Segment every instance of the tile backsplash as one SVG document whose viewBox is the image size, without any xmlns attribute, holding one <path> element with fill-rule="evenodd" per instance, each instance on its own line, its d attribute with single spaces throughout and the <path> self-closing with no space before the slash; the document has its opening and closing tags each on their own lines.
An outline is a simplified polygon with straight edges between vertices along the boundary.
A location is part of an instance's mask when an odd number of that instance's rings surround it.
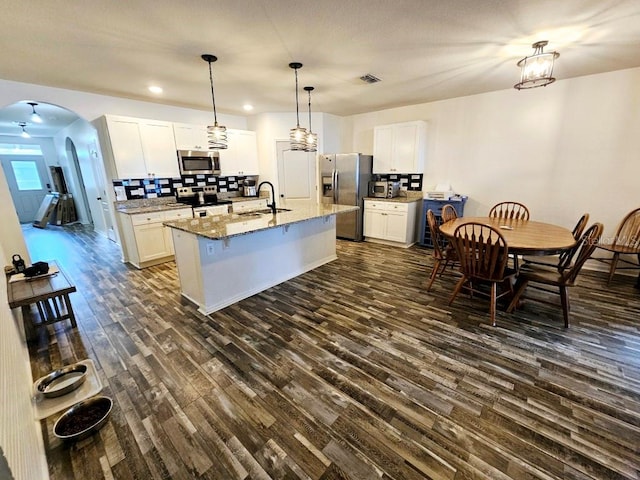
<svg viewBox="0 0 640 480">
<path fill-rule="evenodd" d="M 380 181 L 400 181 L 401 189 L 412 191 L 421 191 L 423 184 L 423 174 L 373 174 L 373 180 Z"/>
<path fill-rule="evenodd" d="M 243 181 L 247 178 L 257 179 L 257 177 L 234 176 L 226 177 L 219 177 L 211 175 L 185 175 L 181 177 L 171 178 L 120 179 L 112 181 L 117 197 L 122 200 L 127 200 L 175 196 L 176 189 L 185 186 L 216 186 L 219 192 L 230 192 L 239 191 Z M 117 192 L 121 192 L 120 196 Z"/>
<path fill-rule="evenodd" d="M 247 178 L 258 180 L 255 176 L 250 177 L 240 176 L 221 177 L 201 174 L 202 175 L 185 175 L 181 177 L 171 178 L 121 179 L 112 181 L 118 200 L 128 200 L 174 196 L 176 189 L 185 186 L 216 186 L 219 193 L 230 192 L 235 192 L 241 189 L 243 181 Z M 392 181 L 400 181 L 402 189 L 412 191 L 421 191 L 423 184 L 423 174 L 373 174 L 371 180 Z"/>
</svg>

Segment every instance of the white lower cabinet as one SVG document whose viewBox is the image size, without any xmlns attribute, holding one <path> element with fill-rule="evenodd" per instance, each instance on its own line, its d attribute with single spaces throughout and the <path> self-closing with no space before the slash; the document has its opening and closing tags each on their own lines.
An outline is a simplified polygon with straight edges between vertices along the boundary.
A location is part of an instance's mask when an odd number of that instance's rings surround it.
<svg viewBox="0 0 640 480">
<path fill-rule="evenodd" d="M 173 241 L 170 229 L 164 226 L 163 222 L 184 218 L 192 218 L 192 209 L 184 209 L 163 211 L 131 215 L 120 213 L 121 238 L 123 245 L 123 260 L 132 264 L 138 268 L 143 268 L 172 260 L 174 253 Z"/>
<path fill-rule="evenodd" d="M 380 200 L 365 200 L 364 205 L 364 231 L 365 241 L 369 241 L 394 245 L 399 245 L 407 248 L 416 242 L 416 238 L 417 202 L 404 203 Z"/>
</svg>

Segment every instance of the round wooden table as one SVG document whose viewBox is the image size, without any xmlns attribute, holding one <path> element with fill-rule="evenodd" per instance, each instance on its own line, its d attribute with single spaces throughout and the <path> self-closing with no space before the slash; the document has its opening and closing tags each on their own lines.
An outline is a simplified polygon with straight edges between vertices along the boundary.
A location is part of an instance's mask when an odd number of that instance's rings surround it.
<svg viewBox="0 0 640 480">
<path fill-rule="evenodd" d="M 519 255 L 551 255 L 556 254 L 573 246 L 576 242 L 570 230 L 560 226 L 541 222 L 526 220 L 509 220 L 490 217 L 461 217 L 440 225 L 440 229 L 443 235 L 452 238 L 457 227 L 465 223 L 474 222 L 492 226 L 500 231 L 507 242 L 510 252 Z"/>
</svg>

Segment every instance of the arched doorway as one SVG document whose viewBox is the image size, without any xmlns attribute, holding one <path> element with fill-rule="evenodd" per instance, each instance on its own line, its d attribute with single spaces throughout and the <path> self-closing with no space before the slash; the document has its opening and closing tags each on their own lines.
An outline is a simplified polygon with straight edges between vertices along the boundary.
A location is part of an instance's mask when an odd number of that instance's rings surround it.
<svg viewBox="0 0 640 480">
<path fill-rule="evenodd" d="M 47 171 L 45 184 L 49 184 L 49 191 L 54 188 L 52 175 L 49 169 L 53 167 L 59 167 L 63 173 L 69 192 L 73 197 L 79 223 L 90 225 L 98 232 L 112 239 L 115 237 L 109 212 L 105 218 L 102 202 L 106 198 L 104 172 L 101 156 L 97 144 L 97 132 L 91 124 L 73 112 L 60 106 L 31 100 L 25 100 L 0 108 L 0 152 L 25 150 L 40 147 Z M 15 122 L 24 122 L 31 138 L 24 138 Z M 43 121 L 36 123 L 31 121 L 32 103 Z"/>
</svg>

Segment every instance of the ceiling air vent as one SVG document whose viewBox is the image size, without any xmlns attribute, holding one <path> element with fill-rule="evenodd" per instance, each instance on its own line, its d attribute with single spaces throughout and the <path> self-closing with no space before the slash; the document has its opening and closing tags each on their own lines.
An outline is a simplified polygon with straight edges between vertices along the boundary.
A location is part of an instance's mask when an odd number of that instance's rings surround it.
<svg viewBox="0 0 640 480">
<path fill-rule="evenodd" d="M 371 74 L 366 74 L 360 77 L 360 79 L 364 82 L 369 84 L 376 83 L 382 80 L 380 80 L 380 79 Z"/>
</svg>

